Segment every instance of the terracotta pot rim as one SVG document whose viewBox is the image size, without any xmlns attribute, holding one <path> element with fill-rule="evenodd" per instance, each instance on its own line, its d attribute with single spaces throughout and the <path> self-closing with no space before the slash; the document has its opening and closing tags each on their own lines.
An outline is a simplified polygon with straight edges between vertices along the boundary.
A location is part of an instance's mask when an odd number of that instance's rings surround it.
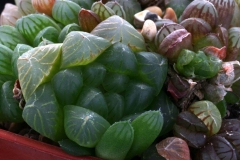
<svg viewBox="0 0 240 160">
<path fill-rule="evenodd" d="M 34 157 L 35 160 L 44 160 L 42 159 L 51 160 L 97 160 L 98 158 L 91 157 L 87 156 L 83 156 L 79 157 L 70 155 L 64 152 L 61 148 L 39 141 L 35 140 L 7 131 L 0 129 L 0 155 L 1 159 L 9 159 L 13 160 L 18 159 L 24 160 L 27 159 L 31 159 Z"/>
</svg>

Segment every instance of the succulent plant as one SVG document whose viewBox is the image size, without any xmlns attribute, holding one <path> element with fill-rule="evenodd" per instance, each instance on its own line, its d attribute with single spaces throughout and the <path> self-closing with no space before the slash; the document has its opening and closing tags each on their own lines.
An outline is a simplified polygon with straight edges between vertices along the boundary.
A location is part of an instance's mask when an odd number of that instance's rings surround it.
<svg viewBox="0 0 240 160">
<path fill-rule="evenodd" d="M 15 103 L 4 101 L 0 101 L 18 109 L 18 116 L 36 131 L 54 141 L 59 141 L 60 146 L 69 153 L 68 148 L 74 146 L 75 149 L 81 148 L 81 152 L 76 155 L 90 155 L 95 154 L 102 158 L 109 158 L 121 149 L 123 153 L 117 158 L 131 158 L 142 153 L 160 134 L 163 124 L 163 115 L 158 109 L 152 110 L 147 109 L 160 93 L 167 75 L 167 59 L 159 54 L 147 51 L 145 45 L 144 38 L 130 23 L 123 19 L 125 17 L 123 8 L 117 3 L 106 3 L 96 2 L 92 4 L 91 11 L 82 9 L 77 3 L 68 1 L 56 1 L 53 6 L 51 17 L 37 13 L 26 15 L 18 20 L 15 27 L 2 26 L 2 47 L 9 51 L 7 65 L 14 65 L 7 70 L 1 74 L 14 80 L 19 79 L 15 84 L 14 95 L 9 93 L 1 92 L 1 96 L 13 96 L 17 99 L 12 99 Z M 93 25 L 89 23 L 82 19 L 87 13 L 97 21 Z M 114 150 L 110 147 L 106 147 L 114 141 L 120 141 L 125 134 L 129 136 L 124 138 L 126 143 L 116 143 Z M 121 121 L 123 117 L 134 114 L 136 112 L 140 113 L 132 122 L 128 119 Z M 2 79 L 3 87 L 7 85 L 5 90 L 10 92 L 9 87 L 13 88 L 14 82 L 6 82 Z M 108 137 L 119 132 L 119 137 L 110 141 Z M 9 34 L 5 35 L 5 27 L 8 31 L 15 32 L 15 37 Z M 122 18 L 115 15 L 120 8 L 122 12 Z M 143 136 L 151 134 L 151 139 L 145 140 Z M 7 112 L 2 109 L 2 113 L 6 118 Z M 124 133 L 120 132 L 119 128 L 123 127 Z M 12 54 L 12 49 L 16 50 L 16 54 Z M 7 38 L 12 43 L 5 43 Z M 3 122 L 8 119 L 1 117 Z M 110 14 L 104 17 L 108 10 Z M 18 107 L 20 103 L 23 110 Z M 113 30 L 108 30 L 110 25 Z M 97 152 L 92 152 L 95 147 Z M 140 129 L 144 125 L 145 130 Z M 85 134 L 90 130 L 91 134 Z M 85 28 L 85 32 L 80 30 Z M 67 18 L 70 14 L 71 19 Z M 103 11 L 98 9 L 102 7 Z"/>
</svg>

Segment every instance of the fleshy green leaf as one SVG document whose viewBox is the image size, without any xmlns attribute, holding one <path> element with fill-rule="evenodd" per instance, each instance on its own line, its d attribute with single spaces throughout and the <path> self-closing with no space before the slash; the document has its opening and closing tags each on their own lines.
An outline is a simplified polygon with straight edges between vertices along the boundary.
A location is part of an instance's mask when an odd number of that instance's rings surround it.
<svg viewBox="0 0 240 160">
<path fill-rule="evenodd" d="M 70 139 L 75 142 L 79 145 L 85 147 L 91 148 L 95 147 L 103 135 L 105 131 L 109 128 L 110 124 L 102 117 L 94 112 L 88 109 L 83 108 L 79 106 L 68 105 L 64 107 L 64 125 L 65 131 L 69 139 Z"/>
<path fill-rule="evenodd" d="M 100 1 L 93 3 L 92 7 L 91 5 L 91 10 L 98 15 L 101 20 L 102 21 L 116 14 L 114 12 L 112 9 L 105 5 Z"/>
<path fill-rule="evenodd" d="M 136 56 L 138 64 L 138 71 L 141 78 L 146 82 L 152 85 L 156 90 L 156 96 L 160 92 L 167 76 L 168 64 L 167 59 L 160 55 L 155 53 L 149 52 L 139 52 L 135 54 L 137 55 Z"/>
<path fill-rule="evenodd" d="M 187 143 L 183 140 L 179 138 L 173 137 L 168 137 L 157 144 L 156 147 L 159 154 L 164 157 L 164 158 L 174 160 L 172 159 L 179 160 L 190 160 L 190 152 Z"/>
<path fill-rule="evenodd" d="M 86 32 L 76 31 L 71 31 L 73 32 L 69 33 L 63 43 L 62 50 L 62 61 L 61 68 L 73 67 L 74 66 L 85 65 L 93 61 L 105 50 L 112 44 L 107 40 L 100 37 L 95 36 Z"/>
<path fill-rule="evenodd" d="M 14 87 L 14 82 L 12 81 L 7 81 L 2 85 L 0 93 L 0 121 L 13 122 L 21 122 L 23 121 L 22 114 L 22 110 L 19 106 L 19 102 L 13 98 L 13 93 L 12 91 Z"/>
<path fill-rule="evenodd" d="M 37 88 L 34 93 L 30 96 L 26 102 L 26 104 L 23 111 L 23 118 L 28 125 L 35 130 L 44 136 L 49 138 L 55 141 L 58 141 L 65 137 L 65 135 L 63 127 L 63 110 L 61 106 L 60 107 L 58 103 L 53 90 L 50 83 L 45 83 Z"/>
<path fill-rule="evenodd" d="M 1 44 L 0 45 L 0 74 L 3 75 L 1 74 L 13 76 L 13 73 L 11 63 L 11 58 L 13 54 L 13 51 L 7 47 Z"/>
<path fill-rule="evenodd" d="M 95 1 L 96 0 L 69 0 L 76 3 L 81 7 L 86 9 L 90 9 L 92 5 Z"/>
<path fill-rule="evenodd" d="M 43 14 L 30 14 L 28 15 L 23 17 L 17 20 L 16 25 L 17 30 L 25 37 L 28 42 L 28 43 L 32 45 L 35 38 L 40 31 L 49 26 L 51 26 L 55 28 L 60 32 L 61 30 L 59 26 L 50 18 L 47 16 Z"/>
<path fill-rule="evenodd" d="M 111 46 L 106 50 L 105 49 L 104 53 L 96 60 L 101 63 L 106 67 L 108 71 L 124 74 L 127 74 L 134 75 L 137 69 L 137 60 L 134 53 L 128 46 L 122 43 L 117 42 Z"/>
<path fill-rule="evenodd" d="M 90 148 L 83 147 L 78 145 L 78 144 L 73 141 L 69 139 L 62 139 L 62 140 L 58 142 L 60 146 L 63 150 L 69 154 L 76 156 L 83 156 L 88 155 L 86 156 L 93 155 L 94 155 L 94 149 Z"/>
<path fill-rule="evenodd" d="M 216 134 L 220 129 L 222 122 L 221 114 L 220 113 L 218 109 L 212 102 L 208 101 L 198 101 L 194 103 L 189 106 L 188 111 L 192 112 L 194 114 L 200 119 L 201 119 L 203 123 L 207 126 L 208 130 L 208 134 L 211 135 Z"/>
<path fill-rule="evenodd" d="M 58 37 L 58 42 L 62 43 L 68 34 L 72 31 L 80 31 L 80 26 L 74 23 L 70 24 L 69 24 L 64 27 L 61 31 Z"/>
<path fill-rule="evenodd" d="M 2 86 L 5 82 L 9 81 L 13 81 L 17 79 L 16 78 L 12 76 L 8 75 L 0 75 L 0 86 Z"/>
<path fill-rule="evenodd" d="M 26 101 L 30 97 L 40 84 L 42 84 L 45 82 L 49 81 L 59 68 L 62 44 L 50 44 L 50 45 L 38 47 L 32 49 L 26 52 L 22 55 L 19 58 L 17 64 L 19 75 L 19 79 L 24 97 Z"/>
<path fill-rule="evenodd" d="M 195 53 L 189 50 L 183 49 L 180 53 L 175 66 L 177 71 L 181 74 L 189 78 L 195 78 L 200 79 L 211 78 L 215 76 L 218 72 L 220 69 L 222 65 L 222 61 L 218 58 L 212 55 L 207 55 L 203 52 L 201 51 L 197 51 L 199 52 Z"/>
<path fill-rule="evenodd" d="M 11 60 L 12 70 L 13 70 L 15 77 L 19 77 L 18 76 L 17 61 L 20 56 L 24 53 L 30 50 L 31 48 L 32 50 L 32 47 L 28 45 L 24 44 L 19 44 L 15 47 Z"/>
<path fill-rule="evenodd" d="M 96 63 L 92 62 L 94 63 L 90 63 L 89 65 L 83 66 L 82 72 L 83 74 L 83 78 L 84 84 L 94 87 L 98 86 L 102 83 L 104 78 L 105 78 L 106 73 L 106 69 L 105 68 L 102 64 Z"/>
<path fill-rule="evenodd" d="M 134 137 L 134 132 L 133 128 L 129 122 L 127 121 L 120 121 L 122 122 L 117 122 L 110 126 L 103 135 L 100 140 L 96 147 L 96 155 L 101 158 L 106 159 L 125 159 L 125 157 L 129 150 L 132 144 Z"/>
<path fill-rule="evenodd" d="M 40 31 L 36 36 L 33 43 L 33 46 L 36 46 L 34 47 L 38 46 L 41 41 L 43 41 L 43 39 L 46 39 L 52 42 L 57 43 L 58 41 L 58 39 L 59 31 L 55 28 L 51 26 L 47 27 Z"/>
<path fill-rule="evenodd" d="M 213 46 L 217 48 L 222 48 L 223 46 L 221 41 L 217 34 L 211 33 L 206 34 L 204 37 L 203 37 L 198 40 L 194 45 L 194 51 L 197 51 L 202 49 L 208 46 Z"/>
<path fill-rule="evenodd" d="M 108 114 L 108 109 L 107 104 L 104 97 L 103 93 L 98 89 L 93 87 L 84 86 L 78 98 L 76 105 L 86 108 L 93 111 L 97 113 L 103 117 L 106 118 Z"/>
<path fill-rule="evenodd" d="M 227 93 L 224 98 L 226 100 L 227 104 L 234 104 L 240 102 L 240 97 L 235 94 L 236 93 L 238 93 L 236 89 L 239 87 L 235 88 L 235 84 L 239 83 L 240 84 L 239 82 L 240 82 L 240 81 L 238 81 L 237 82 L 233 84 L 233 89 L 235 93 L 234 93 L 231 91 L 227 92 Z"/>
<path fill-rule="evenodd" d="M 54 4 L 52 10 L 52 15 L 55 20 L 65 25 L 72 24 L 70 23 L 74 23 L 78 24 L 78 14 L 81 9 L 81 7 L 77 4 L 68 0 L 56 0 Z"/>
<path fill-rule="evenodd" d="M 133 120 L 131 124 L 134 130 L 134 138 L 132 146 L 127 155 L 128 158 L 131 158 L 142 153 L 150 146 L 157 137 L 159 134 L 162 128 L 163 124 L 163 117 L 160 111 L 146 111 Z"/>
<path fill-rule="evenodd" d="M 160 133 L 160 135 L 163 135 L 167 133 L 172 130 L 172 129 L 174 125 L 176 120 L 179 113 L 177 106 L 173 103 L 171 99 L 168 97 L 164 91 L 163 89 L 158 96 L 156 96 L 151 104 L 147 109 L 148 110 L 160 110 L 163 116 L 164 121 L 162 129 Z"/>
<path fill-rule="evenodd" d="M 50 44 L 54 44 L 54 42 L 52 42 L 46 39 L 44 39 L 39 43 L 38 47 L 43 46 L 49 45 Z"/>
<path fill-rule="evenodd" d="M 33 6 L 31 0 L 15 0 L 15 4 L 17 5 L 18 9 L 19 12 L 23 15 L 27 15 L 33 13 L 37 12 L 36 11 Z"/>
<path fill-rule="evenodd" d="M 25 39 L 15 27 L 6 25 L 2 25 L 1 27 L 0 25 L 0 44 L 2 44 L 7 47 L 8 47 L 12 50 L 14 50 L 17 45 L 17 44 L 21 43 L 22 44 L 27 44 L 27 41 Z"/>
<path fill-rule="evenodd" d="M 77 100 L 80 93 L 81 89 L 83 85 L 83 80 L 81 72 L 82 71 L 78 68 L 70 68 L 61 71 L 54 75 L 54 76 L 51 81 L 52 82 L 52 86 L 54 90 L 56 97 L 58 101 L 62 106 L 75 104 Z"/>
<path fill-rule="evenodd" d="M 117 15 L 124 19 L 128 18 L 126 16 L 126 14 L 123 8 L 118 2 L 114 1 L 109 1 L 104 5 L 110 8 L 114 11 L 115 15 Z"/>
<path fill-rule="evenodd" d="M 108 115 L 107 119 L 111 124 L 118 121 L 122 118 L 124 109 L 124 99 L 120 94 L 114 93 L 110 93 L 108 92 L 104 94 L 105 99 L 108 107 Z"/>
<path fill-rule="evenodd" d="M 221 114 L 221 117 L 224 118 L 227 114 L 227 104 L 224 98 L 223 100 L 217 103 L 216 105 Z"/>
<path fill-rule="evenodd" d="M 138 0 L 134 0 L 128 1 L 130 0 L 114 0 L 117 2 L 122 6 L 127 16 L 126 15 L 126 19 L 129 23 L 133 24 L 134 14 L 138 13 L 138 12 L 142 11 L 141 5 L 140 4 Z"/>
<path fill-rule="evenodd" d="M 144 110 L 143 112 L 139 112 L 125 116 L 120 120 L 124 120 L 123 121 L 127 120 L 131 122 L 134 120 L 144 112 L 145 112 Z"/>
<path fill-rule="evenodd" d="M 134 113 L 141 112 L 145 109 L 150 105 L 154 98 L 155 92 L 155 88 L 148 85 L 144 83 L 138 82 L 130 82 L 126 89 L 124 94 L 125 104 L 124 115 L 132 114 Z"/>
<path fill-rule="evenodd" d="M 146 49 L 144 39 L 142 35 L 129 23 L 120 17 L 118 16 L 112 16 L 107 19 L 103 21 L 98 25 L 95 27 L 91 33 L 96 36 L 102 37 L 112 42 L 112 43 L 121 42 L 126 45 L 127 45 L 135 52 L 141 51 L 145 51 Z"/>
<path fill-rule="evenodd" d="M 102 85 L 105 90 L 109 92 L 113 92 L 118 93 L 122 92 L 126 89 L 130 78 L 127 75 L 123 74 L 108 72 L 107 73 L 104 80 L 103 81 Z"/>
</svg>

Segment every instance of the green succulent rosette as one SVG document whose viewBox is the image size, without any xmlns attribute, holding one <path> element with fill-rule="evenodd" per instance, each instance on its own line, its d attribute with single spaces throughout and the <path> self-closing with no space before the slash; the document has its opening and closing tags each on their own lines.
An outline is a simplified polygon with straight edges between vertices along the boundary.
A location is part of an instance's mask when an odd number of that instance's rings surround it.
<svg viewBox="0 0 240 160">
<path fill-rule="evenodd" d="M 174 65 L 177 72 L 184 76 L 188 78 L 203 79 L 211 78 L 215 76 L 219 71 L 221 67 L 222 63 L 222 61 L 218 58 L 215 56 L 208 54 L 210 55 L 205 54 L 203 51 L 199 51 L 196 53 L 190 50 L 184 49 L 180 52 L 180 53 L 178 58 L 176 64 Z"/>
<path fill-rule="evenodd" d="M 17 67 L 16 71 L 26 103 L 22 113 L 23 120 L 32 128 L 41 134 L 55 141 L 59 141 L 62 148 L 70 152 L 67 148 L 75 146 L 73 153 L 79 148 L 84 149 L 80 154 L 92 153 L 92 149 L 96 147 L 99 141 L 101 144 L 110 143 L 103 135 L 109 128 L 115 128 L 118 135 L 115 140 L 120 142 L 122 132 L 115 126 L 125 126 L 121 124 L 115 125 L 124 117 L 138 112 L 148 116 L 140 118 L 147 126 L 153 119 L 154 123 L 145 134 L 150 134 L 154 126 L 158 127 L 151 139 L 152 142 L 160 133 L 163 123 L 163 119 L 161 114 L 158 110 L 145 113 L 148 107 L 159 94 L 162 89 L 165 80 L 167 76 L 168 63 L 165 57 L 156 53 L 145 51 L 145 47 L 141 35 L 128 23 L 119 17 L 113 16 L 102 22 L 105 23 L 110 19 L 114 19 L 116 23 L 124 22 L 125 27 L 118 36 L 116 41 L 109 40 L 109 36 L 114 36 L 113 31 L 106 38 L 101 30 L 101 36 L 77 30 L 67 31 L 65 27 L 61 32 L 55 32 L 54 26 L 49 26 L 39 32 L 40 34 L 36 34 L 35 43 L 40 43 L 36 48 L 27 47 L 27 45 L 22 46 L 25 51 L 18 54 L 18 59 L 13 61 Z M 151 144 L 145 141 L 143 146 L 140 145 L 141 151 L 128 153 L 132 143 L 128 144 L 124 151 L 123 157 L 128 155 L 133 156 L 141 152 Z M 63 34 L 64 37 L 60 38 L 63 43 L 56 43 L 57 39 L 50 41 L 52 36 L 46 36 L 53 31 L 57 34 Z M 132 127 L 136 130 L 141 130 L 139 125 L 135 126 L 127 121 L 128 128 L 125 130 L 134 134 Z M 40 41 L 42 36 L 47 38 L 50 44 L 42 45 Z M 142 131 L 127 138 L 132 140 L 134 137 L 141 137 Z M 107 30 L 104 25 L 99 24 L 98 29 Z M 133 150 L 138 150 L 138 144 L 135 144 Z M 127 38 L 135 34 L 137 38 Z M 117 151 L 109 149 L 109 153 Z M 116 25 L 116 30 L 121 29 Z M 97 29 L 94 33 L 98 33 Z M 111 130 L 109 133 L 113 134 Z"/>
</svg>

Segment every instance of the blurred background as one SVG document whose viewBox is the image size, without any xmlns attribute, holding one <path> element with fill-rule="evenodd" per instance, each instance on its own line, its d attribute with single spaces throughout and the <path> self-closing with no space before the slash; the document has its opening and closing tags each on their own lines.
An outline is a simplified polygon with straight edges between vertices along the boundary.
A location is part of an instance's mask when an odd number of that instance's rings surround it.
<svg viewBox="0 0 240 160">
<path fill-rule="evenodd" d="M 0 0 L 0 12 L 2 12 L 2 10 L 3 10 L 6 3 L 10 3 L 15 4 L 14 0 Z"/>
</svg>

